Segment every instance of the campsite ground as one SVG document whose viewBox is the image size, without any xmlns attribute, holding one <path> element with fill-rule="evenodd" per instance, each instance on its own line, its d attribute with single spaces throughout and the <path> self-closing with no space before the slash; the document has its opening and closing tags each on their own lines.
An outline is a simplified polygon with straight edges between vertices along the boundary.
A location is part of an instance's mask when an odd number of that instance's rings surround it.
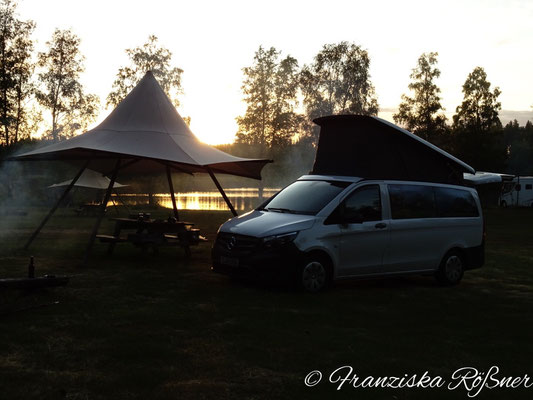
<svg viewBox="0 0 533 400">
<path fill-rule="evenodd" d="M 192 399 L 363 398 L 387 399 L 468 398 L 464 386 L 457 389 L 355 389 L 347 383 L 337 392 L 337 386 L 327 382 L 330 373 L 340 366 L 351 365 L 359 377 L 409 376 L 427 371 L 431 377 L 441 376 L 449 384 L 454 371 L 467 365 L 486 373 L 492 365 L 502 369 L 497 377 L 532 375 L 533 292 L 533 209 L 488 210 L 486 214 L 488 235 L 485 268 L 468 272 L 459 287 L 441 289 L 428 276 L 341 283 L 325 293 L 314 295 L 296 292 L 288 288 L 235 282 L 210 272 L 210 242 L 197 247 L 188 263 L 177 248 L 163 249 L 158 256 L 144 255 L 129 245 L 119 245 L 112 258 L 105 257 L 105 246 L 97 243 L 88 268 L 78 267 L 94 219 L 71 216 L 72 210 L 60 210 L 27 253 L 19 249 L 45 210 L 31 209 L 28 216 L 3 216 L 0 225 L 0 278 L 24 276 L 29 255 L 35 255 L 37 274 L 72 274 L 68 287 L 35 292 L 0 292 L 0 394 L 1 399 Z M 212 241 L 220 223 L 230 216 L 225 212 L 190 212 L 184 213 L 183 219 L 194 221 Z M 530 398 L 532 389 L 483 390 L 478 398 Z M 304 377 L 313 370 L 323 371 L 323 381 L 312 389 L 304 386 Z M 100 230 L 111 232 L 112 224 L 106 221 Z"/>
</svg>

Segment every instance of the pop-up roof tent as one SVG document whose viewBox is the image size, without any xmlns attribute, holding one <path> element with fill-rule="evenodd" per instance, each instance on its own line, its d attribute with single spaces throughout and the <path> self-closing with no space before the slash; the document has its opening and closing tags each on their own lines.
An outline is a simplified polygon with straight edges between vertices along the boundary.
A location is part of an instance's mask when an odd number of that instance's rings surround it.
<svg viewBox="0 0 533 400">
<path fill-rule="evenodd" d="M 199 141 L 190 130 L 149 70 L 140 82 L 103 122 L 92 130 L 68 140 L 50 145 L 12 157 L 12 160 L 26 161 L 37 160 L 61 160 L 80 165 L 81 169 L 68 186 L 62 196 L 27 242 L 24 248 L 28 247 L 86 168 L 111 176 L 110 182 L 102 204 L 102 210 L 94 226 L 85 257 L 86 262 L 104 213 L 105 205 L 109 199 L 113 185 L 119 172 L 148 173 L 166 170 L 175 216 L 179 220 L 171 176 L 172 171 L 189 173 L 204 172 L 210 175 L 233 214 L 238 215 L 216 178 L 214 173 L 222 173 L 257 179 L 261 179 L 261 171 L 265 164 L 272 161 L 265 159 L 249 159 L 232 156 Z"/>
<path fill-rule="evenodd" d="M 355 176 L 369 179 L 383 179 L 433 182 L 455 184 L 463 184 L 463 173 L 475 173 L 473 168 L 439 148 L 411 133 L 380 118 L 360 115 L 336 115 L 318 118 L 313 121 L 321 127 L 317 151 L 312 173 L 323 175 Z"/>
</svg>

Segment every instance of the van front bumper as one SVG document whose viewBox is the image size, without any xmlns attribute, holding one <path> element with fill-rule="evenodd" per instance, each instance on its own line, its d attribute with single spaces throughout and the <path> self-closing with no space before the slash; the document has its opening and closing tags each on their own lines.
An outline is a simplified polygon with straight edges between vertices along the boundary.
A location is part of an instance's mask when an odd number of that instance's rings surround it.
<svg viewBox="0 0 533 400">
<path fill-rule="evenodd" d="M 298 267 L 303 261 L 303 253 L 292 243 L 288 243 L 280 246 L 268 247 L 264 247 L 259 238 L 246 237 L 238 235 L 232 235 L 235 239 L 236 244 L 232 248 L 228 248 L 226 241 L 218 236 L 212 250 L 212 271 L 230 276 L 262 280 L 285 281 L 293 279 Z"/>
</svg>

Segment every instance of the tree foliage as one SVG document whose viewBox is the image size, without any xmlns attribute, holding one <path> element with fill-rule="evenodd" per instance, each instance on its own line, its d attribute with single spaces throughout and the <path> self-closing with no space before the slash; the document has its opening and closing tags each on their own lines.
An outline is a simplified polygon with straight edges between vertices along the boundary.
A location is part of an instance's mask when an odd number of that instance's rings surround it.
<svg viewBox="0 0 533 400">
<path fill-rule="evenodd" d="M 303 67 L 300 79 L 304 102 L 307 114 L 310 119 L 326 115 L 337 114 L 352 114 L 377 115 L 379 109 L 374 87 L 371 82 L 369 73 L 370 59 L 367 51 L 355 44 L 342 41 L 337 44 L 325 44 L 321 51 L 316 55 L 312 64 Z"/>
<path fill-rule="evenodd" d="M 533 158 L 533 125 L 529 120 L 524 127 L 519 126 L 517 119 L 511 121 L 503 128 L 505 145 L 508 156 L 507 167 L 506 172 L 516 175 L 529 175 L 533 174 L 533 165 L 531 161 Z"/>
<path fill-rule="evenodd" d="M 288 56 L 280 60 L 281 53 L 273 47 L 267 50 L 260 46 L 254 57 L 252 66 L 243 68 L 244 78 L 242 89 L 245 96 L 244 101 L 248 104 L 244 115 L 237 118 L 239 128 L 236 137 L 237 143 L 258 144 L 272 148 L 284 146 L 291 143 L 292 138 L 297 135 L 303 118 L 294 111 L 297 104 L 298 76 L 298 63 L 295 58 Z"/>
<path fill-rule="evenodd" d="M 407 86 L 412 93 L 412 97 L 406 95 L 402 95 L 402 101 L 399 107 L 398 113 L 393 115 L 394 121 L 398 124 L 405 126 L 408 130 L 425 139 L 433 142 L 438 136 L 446 131 L 446 120 L 441 103 L 440 92 L 440 88 L 435 84 L 434 80 L 440 76 L 440 70 L 436 67 L 438 54 L 439 53 L 433 52 L 423 54 L 419 57 L 417 65 L 412 71 L 410 77 L 413 81 Z"/>
<path fill-rule="evenodd" d="M 487 79 L 487 75 L 482 67 L 476 67 L 468 76 L 463 86 L 462 90 L 464 97 L 462 104 L 457 107 L 453 120 L 454 128 L 465 129 L 474 132 L 487 132 L 494 128 L 501 128 L 501 123 L 497 114 L 501 108 L 501 103 L 496 100 L 502 92 L 497 86 L 492 92 L 490 89 L 491 84 Z"/>
<path fill-rule="evenodd" d="M 48 48 L 46 52 L 38 53 L 38 66 L 42 69 L 38 76 L 40 86 L 36 92 L 36 97 L 40 105 L 49 110 L 51 114 L 51 126 L 50 135 L 55 142 L 60 138 L 70 137 L 86 129 L 87 125 L 94 120 L 99 106 L 99 100 L 96 95 L 85 94 L 80 80 L 80 75 L 84 70 L 83 62 L 84 58 L 79 51 L 80 39 L 70 30 L 63 30 L 55 29 L 51 41 L 45 42 Z"/>
<path fill-rule="evenodd" d="M 0 143 L 9 146 L 24 138 L 29 137 L 33 126 L 27 110 L 28 102 L 33 90 L 33 86 L 30 80 L 33 72 L 33 65 L 31 61 L 31 56 L 33 49 L 33 43 L 30 37 L 36 25 L 31 21 L 20 21 L 16 14 L 16 3 L 10 0 L 3 0 L 0 4 L 0 128 L 2 132 Z"/>
<path fill-rule="evenodd" d="M 508 154 L 505 145 L 502 127 L 498 114 L 501 106 L 497 99 L 501 92 L 498 87 L 490 90 L 491 85 L 483 68 L 477 66 L 468 76 L 463 86 L 464 99 L 461 105 L 457 107 L 453 120 L 455 154 L 465 161 L 471 164 L 475 169 L 489 171 L 500 171 L 504 169 Z"/>
<path fill-rule="evenodd" d="M 130 66 L 121 67 L 118 72 L 112 87 L 112 91 L 107 98 L 107 105 L 117 106 L 136 85 L 140 81 L 147 71 L 151 71 L 167 95 L 177 108 L 179 104 L 178 96 L 183 93 L 181 85 L 181 77 L 183 70 L 177 67 L 171 67 L 172 54 L 169 50 L 159 45 L 158 39 L 155 35 L 151 35 L 146 43 L 139 47 L 125 50 L 130 60 Z"/>
</svg>

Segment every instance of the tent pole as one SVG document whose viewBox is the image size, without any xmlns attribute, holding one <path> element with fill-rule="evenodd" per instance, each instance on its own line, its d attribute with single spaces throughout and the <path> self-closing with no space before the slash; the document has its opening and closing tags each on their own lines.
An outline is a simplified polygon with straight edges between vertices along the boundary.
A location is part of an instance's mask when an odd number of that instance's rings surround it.
<svg viewBox="0 0 533 400">
<path fill-rule="evenodd" d="M 126 209 L 129 215 L 130 211 L 129 208 L 128 208 L 123 199 L 118 192 L 114 189 L 113 188 L 113 192 L 117 198 L 118 202 L 120 202 Z"/>
<path fill-rule="evenodd" d="M 111 196 L 111 201 L 113 204 L 116 214 L 119 214 L 118 207 L 117 209 L 118 205 L 116 201 L 115 203 L 115 201 Z"/>
<path fill-rule="evenodd" d="M 209 167 L 205 167 L 210 176 L 224 199 L 229 208 L 233 215 L 234 216 L 238 216 L 238 215 L 235 209 L 218 181 L 215 176 L 211 169 Z"/>
<path fill-rule="evenodd" d="M 27 250 L 40 231 L 48 221 L 49 219 L 54 213 L 61 203 L 65 198 L 89 164 L 91 160 L 87 160 L 85 163 L 71 182 L 67 187 L 61 196 L 41 223 L 26 243 L 22 249 Z"/>
<path fill-rule="evenodd" d="M 100 212 L 98 216 L 92 231 L 86 251 L 82 265 L 86 267 L 88 260 L 90 254 L 102 219 L 105 213 L 106 207 L 111 195 L 115 181 L 117 176 L 121 161 L 122 160 L 118 159 L 105 195 L 101 205 Z"/>
<path fill-rule="evenodd" d="M 179 221 L 178 209 L 177 208 L 174 190 L 171 173 L 170 168 L 167 164 L 166 167 L 166 171 L 169 188 L 171 196 L 174 214 L 174 217 Z"/>
<path fill-rule="evenodd" d="M 121 165 L 122 166 L 118 169 L 123 169 L 128 167 L 142 160 L 140 159 L 136 159 L 129 161 Z M 111 171 L 103 173 L 102 176 L 106 176 L 113 172 L 113 170 L 111 170 Z"/>
</svg>

